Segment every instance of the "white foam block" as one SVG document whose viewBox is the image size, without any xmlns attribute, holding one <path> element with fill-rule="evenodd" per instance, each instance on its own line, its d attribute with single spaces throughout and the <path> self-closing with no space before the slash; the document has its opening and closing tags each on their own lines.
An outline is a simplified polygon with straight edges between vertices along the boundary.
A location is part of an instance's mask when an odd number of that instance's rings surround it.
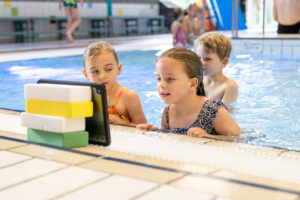
<svg viewBox="0 0 300 200">
<path fill-rule="evenodd" d="M 71 102 L 91 101 L 91 88 L 88 86 L 77 86 L 71 85 L 51 84 L 25 84 L 24 89 L 24 95 L 25 99 L 32 99 L 47 100 L 52 101 Z"/>
<path fill-rule="evenodd" d="M 85 129 L 85 118 L 69 118 L 50 116 L 34 114 L 24 112 L 22 113 L 21 114 L 21 125 L 26 127 L 29 128 L 46 131 L 53 132 L 61 133 L 70 132 L 84 131 Z"/>
</svg>

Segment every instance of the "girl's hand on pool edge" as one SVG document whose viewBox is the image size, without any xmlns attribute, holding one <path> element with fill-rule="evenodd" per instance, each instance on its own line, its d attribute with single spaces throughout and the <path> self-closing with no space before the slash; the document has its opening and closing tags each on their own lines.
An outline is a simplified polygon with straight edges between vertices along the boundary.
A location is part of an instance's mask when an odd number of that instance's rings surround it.
<svg viewBox="0 0 300 200">
<path fill-rule="evenodd" d="M 209 134 L 201 128 L 199 127 L 193 127 L 189 129 L 188 130 L 187 135 L 192 137 L 196 137 L 200 138 L 205 137 L 209 137 Z"/>
<path fill-rule="evenodd" d="M 157 131 L 158 129 L 158 127 L 156 127 L 150 124 L 138 124 L 137 123 L 136 128 L 143 131 Z"/>
</svg>

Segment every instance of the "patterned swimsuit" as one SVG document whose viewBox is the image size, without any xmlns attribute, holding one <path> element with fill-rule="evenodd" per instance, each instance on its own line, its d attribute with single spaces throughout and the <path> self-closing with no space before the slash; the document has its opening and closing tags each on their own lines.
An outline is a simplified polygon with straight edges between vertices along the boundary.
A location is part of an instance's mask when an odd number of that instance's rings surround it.
<svg viewBox="0 0 300 200">
<path fill-rule="evenodd" d="M 214 99 L 208 99 L 204 104 L 197 118 L 191 125 L 186 128 L 172 128 L 161 132 L 172 133 L 183 134 L 187 134 L 188 129 L 194 127 L 199 127 L 201 128 L 209 134 L 214 135 L 218 135 L 213 127 L 213 121 L 215 118 L 218 111 L 221 106 L 227 109 L 227 107 L 220 101 L 222 100 Z M 169 126 L 169 106 L 167 106 L 163 111 L 165 116 L 166 122 Z"/>
<path fill-rule="evenodd" d="M 63 6 L 66 8 L 68 8 L 72 9 L 77 8 L 77 0 L 64 0 L 63 2 Z"/>
</svg>

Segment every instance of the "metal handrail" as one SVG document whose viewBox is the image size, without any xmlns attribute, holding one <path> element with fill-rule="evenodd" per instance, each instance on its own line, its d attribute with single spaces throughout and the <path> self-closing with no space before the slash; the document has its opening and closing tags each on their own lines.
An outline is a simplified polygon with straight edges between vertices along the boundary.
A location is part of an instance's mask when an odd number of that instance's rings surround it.
<svg viewBox="0 0 300 200">
<path fill-rule="evenodd" d="M 238 38 L 238 12 L 239 4 L 239 0 L 232 0 L 232 24 L 231 28 L 232 36 L 234 36 L 234 37 Z"/>
<path fill-rule="evenodd" d="M 236 13 L 235 22 L 236 20 L 235 26 L 236 30 L 236 34 L 235 37 L 238 38 L 238 12 L 239 4 L 239 0 L 236 0 L 235 9 Z"/>
<path fill-rule="evenodd" d="M 234 0 L 232 0 L 232 19 L 231 30 L 232 38 L 234 34 Z"/>
<path fill-rule="evenodd" d="M 202 6 L 203 8 L 202 13 L 203 11 L 202 22 L 202 34 L 206 33 L 205 32 L 205 30 L 206 26 L 205 28 L 206 24 L 206 15 L 205 17 L 206 11 L 206 7 L 205 0 L 203 0 Z"/>
<path fill-rule="evenodd" d="M 265 0 L 263 0 L 263 22 L 262 31 L 262 35 L 266 34 L 265 33 Z"/>
</svg>

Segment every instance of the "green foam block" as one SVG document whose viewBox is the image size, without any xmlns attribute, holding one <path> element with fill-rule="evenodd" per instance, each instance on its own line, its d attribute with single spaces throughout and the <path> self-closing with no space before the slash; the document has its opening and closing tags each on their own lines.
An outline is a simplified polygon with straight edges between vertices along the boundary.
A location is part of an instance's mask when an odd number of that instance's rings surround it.
<svg viewBox="0 0 300 200">
<path fill-rule="evenodd" d="M 89 136 L 87 131 L 70 132 L 64 133 L 59 133 L 44 131 L 28 128 L 27 129 L 27 139 L 28 141 L 42 143 L 61 147 L 72 148 L 79 147 L 83 147 L 88 145 Z"/>
</svg>

